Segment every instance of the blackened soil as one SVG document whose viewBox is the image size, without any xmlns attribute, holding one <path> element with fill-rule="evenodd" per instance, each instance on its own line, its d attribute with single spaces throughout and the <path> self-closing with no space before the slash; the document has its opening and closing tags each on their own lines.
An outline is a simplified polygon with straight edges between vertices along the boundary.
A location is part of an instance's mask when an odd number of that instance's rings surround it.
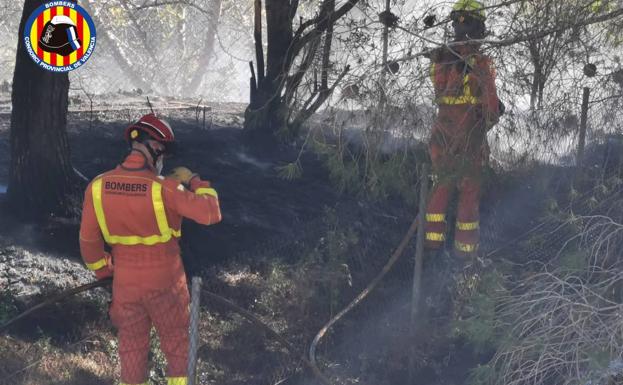
<svg viewBox="0 0 623 385">
<path fill-rule="evenodd" d="M 181 243 L 187 271 L 191 273 L 242 254 L 253 255 L 253 250 L 276 240 L 284 244 L 304 236 L 309 224 L 321 219 L 325 209 L 338 207 L 338 216 L 355 220 L 373 213 L 393 217 L 399 222 L 411 220 L 412 212 L 399 202 L 379 204 L 357 201 L 353 197 L 339 194 L 331 183 L 322 161 L 312 154 L 306 152 L 301 159 L 303 173 L 301 178 L 291 181 L 279 177 L 277 168 L 295 160 L 300 150 L 298 145 L 271 147 L 258 146 L 247 138 L 239 128 L 213 126 L 205 131 L 192 121 L 171 120 L 181 147 L 176 156 L 166 161 L 164 173 L 176 166 L 186 166 L 211 182 L 219 194 L 223 219 L 220 224 L 207 227 L 198 225 L 191 221 L 185 221 Z M 74 167 L 89 180 L 102 173 L 115 167 L 129 151 L 127 145 L 122 139 L 122 133 L 128 122 L 96 122 L 89 129 L 89 123 L 77 121 L 70 124 L 69 134 Z M 24 224 L 9 218 L 5 207 L 5 220 L 0 221 L 0 232 L 6 239 L 6 243 L 26 246 L 79 260 L 78 235 L 78 220 L 71 221 L 52 219 L 44 224 Z M 0 132 L 0 146 L 8 147 L 8 131 Z M 0 157 L 0 169 L 8 170 L 9 157 Z M 0 174 L 0 185 L 7 180 Z"/>
</svg>

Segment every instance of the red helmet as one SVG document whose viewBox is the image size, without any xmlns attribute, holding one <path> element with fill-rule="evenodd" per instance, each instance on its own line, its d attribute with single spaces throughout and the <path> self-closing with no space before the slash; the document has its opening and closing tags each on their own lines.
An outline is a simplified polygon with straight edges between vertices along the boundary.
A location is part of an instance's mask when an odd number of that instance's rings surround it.
<svg viewBox="0 0 623 385">
<path fill-rule="evenodd" d="M 152 139 L 164 145 L 166 150 L 164 152 L 172 152 L 174 147 L 175 137 L 174 133 L 169 123 L 164 120 L 157 117 L 152 113 L 143 116 L 135 123 L 129 126 L 125 131 L 124 137 L 128 143 L 130 143 L 135 140 L 141 141 L 145 139 Z"/>
</svg>

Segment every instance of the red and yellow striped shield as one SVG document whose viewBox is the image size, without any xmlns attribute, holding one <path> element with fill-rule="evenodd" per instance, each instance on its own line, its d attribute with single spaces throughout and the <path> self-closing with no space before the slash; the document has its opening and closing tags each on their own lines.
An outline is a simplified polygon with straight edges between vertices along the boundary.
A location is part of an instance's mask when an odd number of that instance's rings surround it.
<svg viewBox="0 0 623 385">
<path fill-rule="evenodd" d="M 86 62 L 93 52 L 96 35 L 93 21 L 85 10 L 77 4 L 65 1 L 52 1 L 41 6 L 33 12 L 25 26 L 24 35 L 24 41 L 29 55 L 40 67 L 57 72 L 66 72 L 77 68 Z M 48 46 L 43 42 L 49 42 Z"/>
</svg>

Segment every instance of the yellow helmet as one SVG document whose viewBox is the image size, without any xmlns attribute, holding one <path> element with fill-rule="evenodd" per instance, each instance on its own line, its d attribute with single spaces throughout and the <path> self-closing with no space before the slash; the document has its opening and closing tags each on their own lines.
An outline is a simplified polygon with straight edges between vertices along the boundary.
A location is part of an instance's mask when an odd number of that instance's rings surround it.
<svg viewBox="0 0 623 385">
<path fill-rule="evenodd" d="M 467 12 L 472 14 L 476 17 L 484 21 L 486 18 L 486 14 L 484 5 L 481 1 L 473 0 L 458 0 L 453 7 L 453 12 Z"/>
</svg>

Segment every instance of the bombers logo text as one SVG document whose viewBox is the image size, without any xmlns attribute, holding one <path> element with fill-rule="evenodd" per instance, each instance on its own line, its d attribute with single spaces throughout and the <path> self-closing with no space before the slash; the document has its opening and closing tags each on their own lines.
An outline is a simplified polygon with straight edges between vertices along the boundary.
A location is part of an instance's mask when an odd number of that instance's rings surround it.
<svg viewBox="0 0 623 385">
<path fill-rule="evenodd" d="M 67 1 L 51 1 L 40 6 L 33 12 L 27 21 L 24 30 L 23 41 L 28 54 L 35 63 L 42 68 L 55 72 L 67 72 L 82 66 L 92 55 L 96 42 L 96 31 L 93 21 L 86 11 L 77 4 Z"/>
<path fill-rule="evenodd" d="M 148 185 L 143 183 L 129 183 L 115 182 L 105 181 L 105 190 L 113 190 L 126 192 L 130 192 L 135 193 L 133 192 L 145 193 L 148 189 Z"/>
</svg>

